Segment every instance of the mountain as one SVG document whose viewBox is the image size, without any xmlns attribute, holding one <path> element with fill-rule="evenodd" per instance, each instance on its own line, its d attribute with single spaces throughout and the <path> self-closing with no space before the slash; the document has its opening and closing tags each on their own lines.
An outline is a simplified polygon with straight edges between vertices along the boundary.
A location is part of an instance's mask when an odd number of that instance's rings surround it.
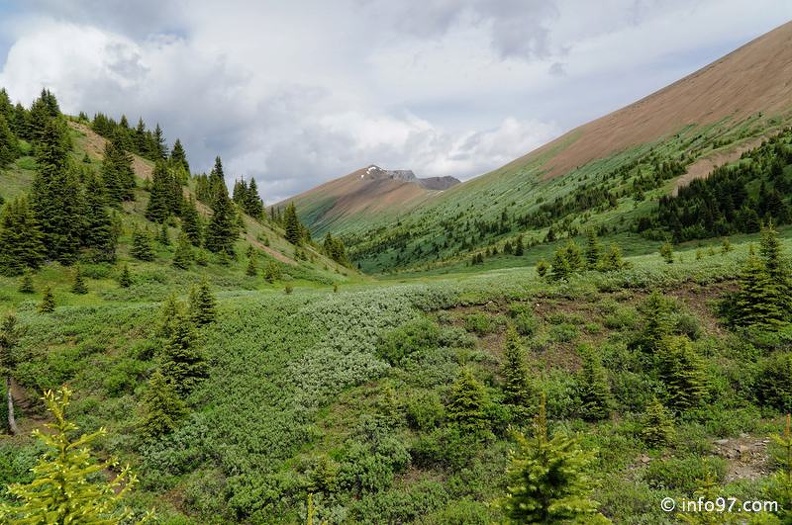
<svg viewBox="0 0 792 525">
<path fill-rule="evenodd" d="M 345 220 L 332 224 L 331 232 L 342 235 L 354 259 L 367 271 L 388 271 L 401 268 L 464 264 L 478 251 L 500 251 L 508 240 L 521 235 L 534 247 L 560 237 L 574 237 L 589 229 L 626 235 L 637 230 L 636 222 L 645 216 L 649 222 L 659 200 L 695 178 L 706 177 L 714 166 L 734 161 L 792 122 L 792 23 L 788 23 L 747 44 L 698 71 L 626 107 L 581 126 L 498 169 L 427 199 L 409 202 L 395 226 L 392 216 L 378 216 L 346 210 Z"/>
<path fill-rule="evenodd" d="M 358 220 L 361 216 L 378 217 L 385 215 L 391 216 L 417 206 L 439 195 L 444 191 L 460 183 L 456 178 L 448 176 L 444 177 L 419 178 L 410 170 L 386 170 L 374 164 L 328 182 L 276 205 L 280 209 L 292 200 L 295 204 L 300 218 L 316 236 L 329 230 L 338 228 L 349 220 Z"/>
</svg>

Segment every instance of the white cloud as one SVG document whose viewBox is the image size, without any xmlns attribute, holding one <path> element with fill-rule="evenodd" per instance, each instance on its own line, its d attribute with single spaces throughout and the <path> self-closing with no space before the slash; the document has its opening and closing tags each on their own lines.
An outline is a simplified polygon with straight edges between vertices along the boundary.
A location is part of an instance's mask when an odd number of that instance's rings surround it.
<svg viewBox="0 0 792 525">
<path fill-rule="evenodd" d="M 575 0 L 353 0 L 296 2 L 237 0 L 218 6 L 215 2 L 90 0 L 37 0 L 17 5 L 21 13 L 0 22 L 0 40 L 12 41 L 0 78 L 13 97 L 28 104 L 45 85 L 54 91 L 66 111 L 125 113 L 133 124 L 140 115 L 151 125 L 160 121 L 169 139 L 182 138 L 195 169 L 209 169 L 216 154 L 221 154 L 230 177 L 255 175 L 267 201 L 285 197 L 370 163 L 415 170 L 420 176 L 450 175 L 467 178 L 496 168 L 571 127 L 649 93 L 792 17 L 792 3 L 785 0 L 756 0 L 747 13 L 741 0 L 607 0 L 598 3 Z"/>
</svg>

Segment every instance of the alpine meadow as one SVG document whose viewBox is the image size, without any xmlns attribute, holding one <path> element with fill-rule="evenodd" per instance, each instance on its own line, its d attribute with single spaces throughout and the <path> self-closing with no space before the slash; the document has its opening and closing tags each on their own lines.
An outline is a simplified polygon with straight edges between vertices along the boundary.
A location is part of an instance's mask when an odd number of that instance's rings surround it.
<svg viewBox="0 0 792 525">
<path fill-rule="evenodd" d="M 18 101 L 8 73 L 0 77 L 0 174 L 0 477 L 0 524 L 424 524 L 789 524 L 792 519 L 792 22 L 788 22 L 660 90 L 572 130 L 476 178 L 449 168 L 419 178 L 411 169 L 382 168 L 395 148 L 359 164 L 299 188 L 286 183 L 288 163 L 274 157 L 288 134 L 267 145 L 238 137 L 230 118 L 256 120 L 217 94 L 218 108 L 180 108 L 178 96 L 150 110 L 163 125 L 114 106 L 73 110 L 75 85 L 39 82 L 34 99 Z M 283 112 L 320 104 L 298 74 L 295 99 L 275 97 Z M 193 111 L 227 112 L 229 120 L 198 139 Z M 380 52 L 395 55 L 445 14 L 403 30 L 406 40 Z M 295 172 L 309 172 L 314 151 L 299 149 Z M 251 158 L 283 176 L 238 168 Z M 389 136 L 384 117 L 359 132 Z M 416 61 L 444 47 L 438 41 L 409 55 Z M 272 109 L 257 126 L 280 125 L 281 114 Z M 333 149 L 364 147 L 326 136 Z M 486 9 L 482 2 L 465 11 L 476 20 Z M 112 73 L 122 77 L 131 66 L 120 59 Z M 438 113 L 456 104 L 456 85 Z M 294 134 L 307 144 L 316 139 L 305 128 Z M 152 37 L 140 48 L 170 45 Z M 242 154 L 233 140 L 254 145 Z M 197 65 L 180 63 L 179 76 Z M 391 80 L 405 95 L 413 88 Z"/>
</svg>

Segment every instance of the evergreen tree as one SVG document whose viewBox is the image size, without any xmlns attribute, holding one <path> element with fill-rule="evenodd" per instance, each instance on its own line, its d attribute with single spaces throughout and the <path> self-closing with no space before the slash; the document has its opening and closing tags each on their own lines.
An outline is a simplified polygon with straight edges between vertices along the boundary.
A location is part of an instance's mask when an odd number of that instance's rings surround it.
<svg viewBox="0 0 792 525">
<path fill-rule="evenodd" d="M 602 255 L 598 268 L 599 271 L 605 272 L 616 271 L 621 269 L 627 267 L 627 263 L 623 261 L 620 247 L 613 242 L 606 253 Z"/>
<path fill-rule="evenodd" d="M 664 259 L 666 263 L 670 264 L 674 262 L 673 253 L 673 248 L 672 244 L 667 240 L 660 248 L 660 256 Z"/>
<path fill-rule="evenodd" d="M 154 251 L 152 244 L 151 237 L 147 231 L 139 230 L 136 229 L 133 234 L 132 245 L 130 252 L 131 255 L 135 258 L 142 261 L 154 261 Z"/>
<path fill-rule="evenodd" d="M 85 227 L 81 241 L 82 246 L 87 249 L 86 259 L 95 262 L 115 262 L 116 256 L 117 237 L 112 219 L 106 207 L 107 202 L 104 190 L 100 182 L 92 171 L 87 171 L 84 176 L 85 186 L 84 198 L 86 215 L 84 220 Z"/>
<path fill-rule="evenodd" d="M 550 439 L 547 425 L 544 395 L 535 421 L 533 437 L 529 439 L 519 432 L 514 433 L 517 447 L 512 456 L 511 463 L 507 471 L 509 493 L 503 504 L 510 522 L 517 524 L 534 523 L 561 523 L 565 520 L 578 520 L 582 523 L 595 523 L 597 503 L 591 499 L 593 484 L 586 472 L 594 459 L 594 454 L 583 450 L 576 439 L 557 433 Z"/>
<path fill-rule="evenodd" d="M 5 204 L 0 212 L 0 273 L 6 275 L 19 275 L 27 268 L 36 269 L 43 263 L 45 248 L 42 241 L 42 236 L 37 223 L 24 197 L 18 197 Z"/>
<path fill-rule="evenodd" d="M 207 249 L 214 253 L 224 253 L 229 256 L 234 257 L 234 244 L 238 235 L 238 226 L 235 219 L 235 214 L 232 203 L 229 197 L 224 182 L 218 191 L 212 206 L 213 213 L 206 231 L 204 244 Z"/>
<path fill-rule="evenodd" d="M 177 326 L 184 319 L 184 310 L 183 306 L 178 299 L 175 294 L 170 294 L 163 303 L 161 310 L 160 320 L 157 331 L 157 336 L 168 340 L 172 338 Z"/>
<path fill-rule="evenodd" d="M 654 448 L 666 446 L 672 444 L 675 438 L 674 418 L 670 411 L 655 397 L 651 403 L 647 406 L 643 420 L 643 427 L 641 431 L 641 439 L 650 447 Z"/>
<path fill-rule="evenodd" d="M 567 257 L 567 250 L 560 248 L 555 251 L 550 272 L 551 279 L 559 281 L 568 279 L 572 274 L 572 268 Z"/>
<path fill-rule="evenodd" d="M 739 279 L 740 288 L 733 298 L 732 310 L 733 323 L 740 326 L 771 326 L 788 320 L 783 307 L 784 298 L 780 296 L 780 288 L 772 280 L 764 262 L 755 254 L 751 245 L 748 256 Z"/>
<path fill-rule="evenodd" d="M 190 318 L 195 325 L 199 327 L 216 321 L 216 301 L 209 287 L 208 282 L 204 280 L 200 285 L 191 289 L 190 296 Z"/>
<path fill-rule="evenodd" d="M 487 412 L 489 401 L 484 385 L 479 382 L 468 368 L 464 368 L 452 386 L 448 408 L 449 419 L 465 434 L 478 439 L 487 440 L 493 437 L 490 428 L 489 416 Z"/>
<path fill-rule="evenodd" d="M 585 255 L 585 268 L 588 270 L 594 270 L 598 268 L 601 256 L 601 248 L 595 231 L 590 229 L 587 233 L 587 241 Z"/>
<path fill-rule="evenodd" d="M 190 171 L 190 167 L 186 157 L 186 153 L 179 139 L 177 138 L 173 146 L 170 156 L 170 160 L 172 165 L 181 167 L 189 176 Z"/>
<path fill-rule="evenodd" d="M 549 270 L 549 264 L 545 260 L 541 259 L 536 263 L 536 270 L 537 274 L 540 278 L 544 278 Z"/>
<path fill-rule="evenodd" d="M 43 241 L 47 249 L 49 258 L 56 260 L 64 264 L 71 264 L 76 258 L 81 243 L 80 235 L 83 230 L 86 213 L 83 196 L 78 174 L 68 166 L 67 155 L 69 148 L 65 126 L 59 119 L 51 119 L 45 126 L 44 133 L 37 148 L 37 161 L 38 171 L 33 182 L 31 197 L 31 205 L 43 236 Z"/>
<path fill-rule="evenodd" d="M 167 147 L 164 139 L 163 132 L 159 124 L 157 122 L 153 136 L 151 151 L 156 161 L 165 160 L 167 157 Z"/>
<path fill-rule="evenodd" d="M 18 343 L 23 331 L 19 328 L 16 316 L 12 313 L 8 313 L 4 317 L 0 326 L 0 372 L 5 379 L 5 385 L 7 397 L 7 424 L 9 432 L 13 435 L 19 434 L 19 430 L 16 424 L 14 410 L 14 403 L 11 386 L 12 378 L 15 373 L 18 362 L 17 349 Z"/>
<path fill-rule="evenodd" d="M 284 215 L 284 222 L 285 236 L 286 240 L 296 246 L 300 244 L 301 240 L 300 233 L 300 223 L 296 212 L 296 208 L 293 202 L 290 202 L 287 206 Z"/>
<path fill-rule="evenodd" d="M 13 162 L 20 154 L 19 144 L 16 136 L 13 134 L 5 116 L 0 113 L 0 170 Z"/>
<path fill-rule="evenodd" d="M 88 289 L 84 280 L 82 273 L 81 267 L 77 266 L 76 268 L 74 280 L 71 290 L 72 293 L 77 294 L 83 295 L 88 293 Z"/>
<path fill-rule="evenodd" d="M 119 280 L 119 285 L 123 288 L 127 288 L 131 286 L 132 280 L 130 272 L 127 264 L 125 264 L 120 275 Z"/>
<path fill-rule="evenodd" d="M 667 298 L 655 289 L 637 308 L 643 319 L 643 326 L 637 342 L 643 350 L 652 352 L 656 350 L 663 338 L 671 334 L 673 326 L 672 319 L 672 315 L 676 307 L 673 301 Z"/>
<path fill-rule="evenodd" d="M 597 421 L 609 418 L 613 403 L 613 399 L 610 388 L 607 372 L 599 357 L 591 347 L 585 347 L 581 349 L 583 356 L 582 369 L 578 380 L 581 403 L 581 414 L 583 419 L 589 421 Z"/>
<path fill-rule="evenodd" d="M 145 213 L 146 218 L 154 222 L 163 223 L 171 214 L 174 207 L 170 177 L 166 164 L 163 162 L 157 162 L 152 175 L 151 183 L 150 198 Z"/>
<path fill-rule="evenodd" d="M 157 368 L 148 382 L 148 387 L 144 394 L 143 400 L 144 414 L 140 431 L 146 440 L 157 440 L 174 431 L 187 412 L 187 407 L 181 399 L 173 385 L 167 381 L 161 371 Z"/>
<path fill-rule="evenodd" d="M 771 222 L 761 232 L 760 247 L 759 251 L 764 263 L 765 270 L 769 278 L 768 286 L 773 289 L 768 289 L 766 293 L 770 296 L 775 296 L 775 303 L 780 312 L 781 316 L 777 321 L 782 322 L 792 320 L 792 281 L 790 277 L 790 264 L 784 257 L 778 235 Z"/>
<path fill-rule="evenodd" d="M 71 392 L 65 388 L 56 393 L 46 391 L 43 399 L 54 421 L 44 425 L 51 430 L 47 433 L 36 430 L 32 433 L 46 449 L 33 470 L 33 480 L 27 484 L 13 484 L 8 487 L 8 492 L 22 501 L 21 506 L 0 505 L 0 516 L 4 523 L 57 524 L 76 523 L 95 524 L 130 523 L 133 514 L 123 504 L 124 499 L 138 481 L 126 466 L 110 481 L 105 480 L 102 473 L 116 466 L 115 461 L 98 462 L 90 448 L 93 442 L 107 433 L 103 428 L 93 434 L 85 434 L 77 438 L 73 437 L 78 427 L 66 419 L 65 412 L 70 402 Z"/>
<path fill-rule="evenodd" d="M 706 376 L 704 366 L 700 358 L 695 352 L 689 339 L 685 336 L 670 336 L 662 339 L 657 349 L 658 367 L 661 379 L 667 388 L 669 406 L 679 412 L 699 405 L 706 395 Z"/>
<path fill-rule="evenodd" d="M 194 246 L 198 247 L 202 246 L 203 236 L 201 221 L 194 200 L 190 197 L 185 204 L 182 215 L 182 229 L 187 236 L 190 242 Z"/>
<path fill-rule="evenodd" d="M 246 268 L 246 275 L 251 276 L 256 276 L 258 272 L 257 265 L 257 257 L 255 251 L 250 254 L 248 260 L 248 264 Z"/>
<path fill-rule="evenodd" d="M 163 246 L 170 246 L 170 240 L 167 223 L 163 222 L 160 228 L 159 234 L 156 240 Z"/>
<path fill-rule="evenodd" d="M 208 366 L 202 354 L 196 346 L 196 337 L 192 323 L 186 317 L 179 317 L 174 327 L 173 334 L 166 344 L 162 352 L 161 365 L 162 374 L 170 385 L 171 384 L 180 397 L 185 397 L 199 384 L 208 377 Z"/>
<path fill-rule="evenodd" d="M 134 199 L 134 190 L 136 183 L 133 167 L 133 158 L 118 141 L 112 140 L 105 143 L 104 156 L 101 171 L 101 176 L 107 193 L 108 201 L 111 205 L 118 205 L 122 202 Z"/>
<path fill-rule="evenodd" d="M 19 292 L 25 294 L 31 294 L 35 293 L 35 290 L 31 274 L 26 271 L 23 275 L 20 285 L 18 289 Z"/>
<path fill-rule="evenodd" d="M 503 368 L 504 384 L 503 389 L 505 402 L 513 407 L 515 418 L 518 422 L 526 421 L 532 410 L 536 393 L 530 383 L 528 370 L 525 361 L 526 357 L 525 350 L 519 335 L 513 324 L 510 323 L 507 329 L 504 350 L 504 361 Z"/>
<path fill-rule="evenodd" d="M 177 244 L 173 258 L 173 265 L 178 268 L 183 269 L 188 269 L 193 259 L 193 248 L 187 235 L 183 230 L 178 237 Z"/>
<path fill-rule="evenodd" d="M 517 238 L 515 243 L 514 254 L 516 256 L 523 256 L 524 254 L 524 248 L 523 237 L 521 233 Z"/>
<path fill-rule="evenodd" d="M 262 220 L 264 217 L 264 205 L 259 193 L 255 179 L 251 178 L 245 198 L 243 206 L 246 213 L 257 220 Z"/>
<path fill-rule="evenodd" d="M 43 297 L 41 302 L 38 306 L 38 311 L 41 313 L 50 313 L 54 311 L 55 307 L 55 302 L 53 293 L 51 287 L 47 286 L 44 291 Z"/>
</svg>

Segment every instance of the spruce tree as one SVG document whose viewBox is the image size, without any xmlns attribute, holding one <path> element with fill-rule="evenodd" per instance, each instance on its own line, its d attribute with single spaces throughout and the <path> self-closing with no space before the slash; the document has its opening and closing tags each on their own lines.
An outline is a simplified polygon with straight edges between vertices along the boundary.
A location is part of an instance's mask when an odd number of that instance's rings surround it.
<svg viewBox="0 0 792 525">
<path fill-rule="evenodd" d="M 18 324 L 16 316 L 12 313 L 8 313 L 4 317 L 0 326 L 0 370 L 5 380 L 5 385 L 7 397 L 7 424 L 9 432 L 13 435 L 19 434 L 19 430 L 16 424 L 14 409 L 14 403 L 11 386 L 12 378 L 15 373 L 18 362 L 17 349 L 22 332 Z"/>
<path fill-rule="evenodd" d="M 38 311 L 41 313 L 49 313 L 54 312 L 55 306 L 55 302 L 53 293 L 51 287 L 47 286 L 44 291 L 42 300 L 38 306 Z"/>
<path fill-rule="evenodd" d="M 0 114 L 0 169 L 4 168 L 13 162 L 20 154 L 19 144 L 17 138 L 12 132 L 5 115 Z"/>
<path fill-rule="evenodd" d="M 35 290 L 32 278 L 30 272 L 24 272 L 20 285 L 18 289 L 19 292 L 25 294 L 31 294 L 35 293 Z"/>
<path fill-rule="evenodd" d="M 133 167 L 133 158 L 117 140 L 107 141 L 104 150 L 104 157 L 101 170 L 101 175 L 106 191 L 109 204 L 116 206 L 122 202 L 134 199 L 134 190 L 136 183 Z"/>
<path fill-rule="evenodd" d="M 177 138 L 173 146 L 170 156 L 170 162 L 175 166 L 177 166 L 184 170 L 189 176 L 190 172 L 190 167 L 186 157 L 186 153 L 179 138 Z"/>
<path fill-rule="evenodd" d="M 474 377 L 470 369 L 464 367 L 452 386 L 448 408 L 449 419 L 465 434 L 478 440 L 487 440 L 492 438 L 488 413 L 489 398 L 483 384 Z"/>
<path fill-rule="evenodd" d="M 675 438 L 675 431 L 673 414 L 655 397 L 651 403 L 647 406 L 643 419 L 643 427 L 640 434 L 642 440 L 650 447 L 654 448 L 666 446 L 672 444 Z"/>
<path fill-rule="evenodd" d="M 82 273 L 81 267 L 77 265 L 73 284 L 71 290 L 72 293 L 82 295 L 88 293 L 88 289 L 84 280 Z"/>
<path fill-rule="evenodd" d="M 154 261 L 154 250 L 153 250 L 151 238 L 147 231 L 139 230 L 136 229 L 133 234 L 132 245 L 130 252 L 131 255 L 137 259 L 143 261 Z"/>
<path fill-rule="evenodd" d="M 583 359 L 582 368 L 578 378 L 579 392 L 581 403 L 581 418 L 588 421 L 597 421 L 609 418 L 614 403 L 610 388 L 607 371 L 603 365 L 599 356 L 591 347 L 582 347 L 581 351 Z"/>
<path fill-rule="evenodd" d="M 667 240 L 660 248 L 660 254 L 666 263 L 670 264 L 674 262 L 673 252 L 673 248 L 672 244 Z"/>
<path fill-rule="evenodd" d="M 68 162 L 68 152 L 70 148 L 66 126 L 60 119 L 50 119 L 46 124 L 40 141 L 37 147 L 37 173 L 34 179 L 30 199 L 35 218 L 38 222 L 49 257 L 64 264 L 71 264 L 76 258 L 81 242 L 80 235 L 83 230 L 86 213 L 79 176 Z"/>
<path fill-rule="evenodd" d="M 567 257 L 567 251 L 563 248 L 559 248 L 555 252 L 550 271 L 550 275 L 553 280 L 559 281 L 568 279 L 572 274 L 573 270 Z"/>
<path fill-rule="evenodd" d="M 146 218 L 154 222 L 163 223 L 171 214 L 173 209 L 170 176 L 165 162 L 157 162 L 152 175 L 151 183 L 150 198 L 145 213 Z"/>
<path fill-rule="evenodd" d="M 173 258 L 173 265 L 176 267 L 184 270 L 189 268 L 193 260 L 193 248 L 187 235 L 184 231 L 181 231 L 178 237 L 176 247 Z"/>
<path fill-rule="evenodd" d="M 181 315 L 177 320 L 172 335 L 163 349 L 161 359 L 161 368 L 163 376 L 173 387 L 181 398 L 185 397 L 197 386 L 208 377 L 208 367 L 203 355 L 196 346 L 196 338 L 192 322 Z"/>
<path fill-rule="evenodd" d="M 525 362 L 526 358 L 526 352 L 516 328 L 510 323 L 507 328 L 504 350 L 504 361 L 502 371 L 504 378 L 504 401 L 512 407 L 515 418 L 518 422 L 527 421 L 532 411 L 536 394 L 530 382 L 528 370 Z"/>
<path fill-rule="evenodd" d="M 519 524 L 532 523 L 561 523 L 567 520 L 577 520 L 581 523 L 594 523 L 598 504 L 591 499 L 593 483 L 587 473 L 594 458 L 594 453 L 583 450 L 577 440 L 559 433 L 549 437 L 546 416 L 544 395 L 539 406 L 539 413 L 535 419 L 533 437 L 529 439 L 519 432 L 513 433 L 517 445 L 507 472 L 509 494 L 502 503 L 511 523 Z"/>
<path fill-rule="evenodd" d="M 773 301 L 780 312 L 778 322 L 789 322 L 792 318 L 792 281 L 790 277 L 790 264 L 784 257 L 778 235 L 772 223 L 761 230 L 760 253 L 769 279 L 767 286 L 766 294 Z"/>
<path fill-rule="evenodd" d="M 6 203 L 0 212 L 0 274 L 12 276 L 22 274 L 26 268 L 36 269 L 43 263 L 45 247 L 42 241 L 42 235 L 32 212 L 28 206 L 27 200 L 23 197 L 18 197 L 11 201 Z"/>
<path fill-rule="evenodd" d="M 235 219 L 236 215 L 231 201 L 223 184 L 222 188 L 218 192 L 212 205 L 213 213 L 206 230 L 204 244 L 207 249 L 214 253 L 223 253 L 231 257 L 234 257 L 234 244 L 238 235 L 238 226 Z"/>
<path fill-rule="evenodd" d="M 255 179 L 251 178 L 248 188 L 244 204 L 244 208 L 247 214 L 260 221 L 264 219 L 264 204 L 259 194 Z"/>
<path fill-rule="evenodd" d="M 95 262 L 115 262 L 116 256 L 117 237 L 112 219 L 106 207 L 108 203 L 102 185 L 92 171 L 87 171 L 84 176 L 85 192 L 84 200 L 86 213 L 84 226 L 85 226 L 81 241 L 82 246 L 87 249 L 86 259 Z"/>
<path fill-rule="evenodd" d="M 668 398 L 668 405 L 675 410 L 680 412 L 699 405 L 703 400 L 706 394 L 706 375 L 703 362 L 695 352 L 689 339 L 685 336 L 669 336 L 662 339 L 656 351 L 660 377 L 666 387 Z"/>
<path fill-rule="evenodd" d="M 296 246 L 300 244 L 301 240 L 300 234 L 301 226 L 296 212 L 296 208 L 293 202 L 290 202 L 287 206 L 284 215 L 284 222 L 285 236 L 286 240 Z"/>
<path fill-rule="evenodd" d="M 154 131 L 151 150 L 154 160 L 158 161 L 167 159 L 167 147 L 164 139 L 163 132 L 158 122 Z"/>
<path fill-rule="evenodd" d="M 524 249 L 523 236 L 521 233 L 517 238 L 515 243 L 514 254 L 516 256 L 523 256 L 524 254 Z"/>
<path fill-rule="evenodd" d="M 168 226 L 164 221 L 160 227 L 159 234 L 156 240 L 163 246 L 170 246 L 170 239 L 168 231 Z"/>
<path fill-rule="evenodd" d="M 175 294 L 171 294 L 166 299 L 161 307 L 160 320 L 157 330 L 157 336 L 165 339 L 169 339 L 173 336 L 177 324 L 181 322 L 185 314 L 183 306 Z"/>
<path fill-rule="evenodd" d="M 256 276 L 258 272 L 257 265 L 257 259 L 256 252 L 252 252 L 248 260 L 248 264 L 246 268 L 246 275 L 251 276 Z"/>
<path fill-rule="evenodd" d="M 4 523 L 56 524 L 77 523 L 94 524 L 133 523 L 132 514 L 123 503 L 127 495 L 137 483 L 136 478 L 126 466 L 110 481 L 104 478 L 103 472 L 116 469 L 114 460 L 98 461 L 91 449 L 92 443 L 107 433 L 104 429 L 75 438 L 73 433 L 79 428 L 65 417 L 65 412 L 70 403 L 71 392 L 65 387 L 56 393 L 46 391 L 43 400 L 54 421 L 45 425 L 50 431 L 34 430 L 33 434 L 46 450 L 32 470 L 33 480 L 26 484 L 15 483 L 8 487 L 8 493 L 22 501 L 20 505 L 3 504 L 0 508 L 0 516 Z"/>
<path fill-rule="evenodd" d="M 132 282 L 132 278 L 127 264 L 125 264 L 122 269 L 122 271 L 119 277 L 119 285 L 123 288 L 127 288 L 131 286 Z"/>
<path fill-rule="evenodd" d="M 201 247 L 203 240 L 203 234 L 201 220 L 194 201 L 191 196 L 185 203 L 182 215 L 182 229 L 187 236 L 191 244 L 196 247 Z"/>
<path fill-rule="evenodd" d="M 598 268 L 601 256 L 601 248 L 595 231 L 590 229 L 587 233 L 587 241 L 585 253 L 585 268 L 588 270 L 594 270 Z"/>
<path fill-rule="evenodd" d="M 620 247 L 613 242 L 609 247 L 608 251 L 603 254 L 597 269 L 600 271 L 605 272 L 616 271 L 626 267 L 627 263 L 623 261 Z"/>
<path fill-rule="evenodd" d="M 744 265 L 739 280 L 740 288 L 733 298 L 733 323 L 739 326 L 761 326 L 768 327 L 787 320 L 782 304 L 783 299 L 780 295 L 780 289 L 772 280 L 764 262 L 755 254 L 752 245 L 749 249 L 749 255 Z"/>
<path fill-rule="evenodd" d="M 201 284 L 192 288 L 190 294 L 190 318 L 195 325 L 199 327 L 216 321 L 216 301 L 209 287 L 208 283 L 205 279 Z"/>
<path fill-rule="evenodd" d="M 140 431 L 145 440 L 155 441 L 174 431 L 187 412 L 187 408 L 173 385 L 168 381 L 158 368 L 152 375 L 149 381 L 143 397 L 143 405 L 144 413 Z"/>
</svg>

